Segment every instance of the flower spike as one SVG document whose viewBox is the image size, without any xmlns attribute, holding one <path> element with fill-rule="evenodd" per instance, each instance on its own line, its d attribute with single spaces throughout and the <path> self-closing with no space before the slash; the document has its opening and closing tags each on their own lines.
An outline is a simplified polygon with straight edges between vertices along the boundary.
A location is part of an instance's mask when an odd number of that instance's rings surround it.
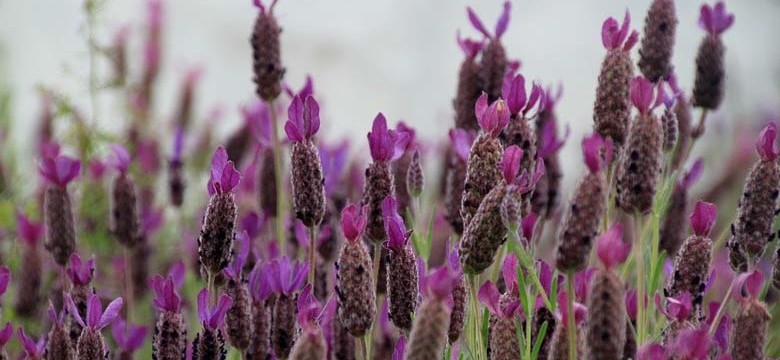
<svg viewBox="0 0 780 360">
<path fill-rule="evenodd" d="M 342 210 L 342 215 L 341 224 L 344 235 L 347 240 L 354 241 L 360 238 L 364 233 L 367 224 L 366 211 L 364 207 L 353 204 L 350 204 Z"/>
<path fill-rule="evenodd" d="M 770 122 L 761 132 L 756 145 L 756 149 L 762 160 L 767 161 L 774 161 L 780 152 L 777 145 L 777 126 L 774 122 Z"/>
<path fill-rule="evenodd" d="M 316 134 L 320 127 L 319 106 L 313 96 L 309 95 L 302 101 L 300 96 L 295 96 L 291 104 L 288 109 L 288 120 L 285 125 L 284 129 L 290 141 L 297 142 L 301 142 L 305 140 L 309 140 Z"/>
<path fill-rule="evenodd" d="M 388 162 L 396 159 L 402 155 L 403 151 L 399 151 L 397 144 L 401 140 L 406 138 L 399 135 L 397 131 L 388 129 L 385 116 L 380 112 L 375 118 L 372 127 L 372 131 L 367 134 L 372 159 L 376 162 Z"/>
<path fill-rule="evenodd" d="M 109 159 L 110 164 L 121 173 L 126 173 L 129 167 L 131 160 L 130 155 L 126 148 L 119 144 L 111 144 L 110 147 L 114 155 Z"/>
<path fill-rule="evenodd" d="M 81 170 L 81 162 L 73 158 L 63 155 L 57 155 L 54 157 L 45 157 L 39 165 L 39 171 L 43 178 L 52 185 L 61 187 L 65 187 L 78 176 Z"/>
<path fill-rule="evenodd" d="M 65 270 L 68 277 L 74 285 L 86 285 L 91 282 L 95 275 L 95 264 L 94 254 L 82 267 L 82 259 L 78 253 L 72 253 L 69 266 Z"/>
<path fill-rule="evenodd" d="M 717 208 L 715 204 L 709 203 L 699 200 L 696 204 L 693 212 L 690 217 L 691 226 L 695 234 L 699 236 L 708 236 L 714 226 L 717 219 Z"/>
<path fill-rule="evenodd" d="M 623 228 L 621 224 L 616 223 L 606 232 L 599 237 L 597 252 L 599 259 L 605 267 L 605 268 L 610 269 L 623 262 L 627 259 L 629 252 L 630 254 L 631 244 L 623 241 Z"/>
<path fill-rule="evenodd" d="M 703 4 L 700 10 L 699 27 L 710 33 L 711 35 L 718 36 L 730 27 L 731 27 L 734 21 L 735 17 L 733 13 L 726 13 L 725 4 L 720 0 L 713 8 L 708 4 Z"/>
<path fill-rule="evenodd" d="M 208 298 L 209 300 L 209 290 L 204 288 L 199 293 L 197 297 L 198 317 L 201 322 L 202 322 L 203 326 L 212 330 L 219 328 L 224 322 L 225 316 L 227 312 L 233 304 L 233 300 L 229 295 L 223 294 L 220 297 L 217 304 L 214 308 L 209 309 Z"/>
</svg>

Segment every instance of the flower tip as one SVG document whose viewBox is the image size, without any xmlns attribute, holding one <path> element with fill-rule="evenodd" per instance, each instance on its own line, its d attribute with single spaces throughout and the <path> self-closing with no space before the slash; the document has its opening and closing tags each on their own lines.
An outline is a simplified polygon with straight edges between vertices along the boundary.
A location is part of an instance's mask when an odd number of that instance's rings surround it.
<svg viewBox="0 0 780 360">
<path fill-rule="evenodd" d="M 604 140 L 599 134 L 595 133 L 590 136 L 583 139 L 582 142 L 582 149 L 584 157 L 584 160 L 591 173 L 598 173 L 610 159 L 606 155 L 610 155 L 611 151 L 605 151 L 604 157 L 602 154 L 602 149 L 608 150 L 612 147 L 606 146 Z M 603 158 L 607 158 L 605 162 Z"/>
<path fill-rule="evenodd" d="M 113 153 L 113 157 L 111 159 L 111 165 L 120 172 L 123 173 L 127 172 L 130 162 L 130 154 L 123 145 L 117 144 L 111 144 L 110 147 Z"/>
<path fill-rule="evenodd" d="M 631 244 L 623 241 L 623 228 L 621 224 L 616 223 L 606 232 L 599 238 L 597 252 L 599 259 L 606 268 L 609 269 L 625 261 L 630 253 Z"/>
<path fill-rule="evenodd" d="M 630 95 L 632 103 L 640 112 L 642 114 L 647 114 L 652 108 L 654 95 L 653 90 L 653 84 L 645 78 L 641 76 L 637 76 L 632 80 L 630 88 Z"/>
<path fill-rule="evenodd" d="M 504 177 L 504 179 L 508 185 L 514 181 L 518 174 L 520 169 L 521 161 L 523 154 L 523 150 L 519 147 L 515 145 L 511 145 L 504 150 L 501 166 Z"/>
<path fill-rule="evenodd" d="M 698 200 L 690 217 L 691 226 L 695 234 L 699 236 L 708 236 L 714 226 L 717 219 L 717 205 L 700 200 Z"/>
<path fill-rule="evenodd" d="M 778 148 L 776 140 L 777 136 L 777 125 L 773 122 L 768 123 L 760 133 L 756 146 L 756 149 L 762 160 L 767 161 L 771 161 L 775 160 L 780 152 Z"/>
</svg>

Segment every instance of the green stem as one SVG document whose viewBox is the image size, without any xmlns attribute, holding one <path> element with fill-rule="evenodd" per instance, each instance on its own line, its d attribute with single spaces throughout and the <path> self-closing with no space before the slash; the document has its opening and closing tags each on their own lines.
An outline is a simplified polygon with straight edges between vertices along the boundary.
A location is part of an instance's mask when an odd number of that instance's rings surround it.
<svg viewBox="0 0 780 360">
<path fill-rule="evenodd" d="M 373 277 L 375 289 L 378 284 L 381 264 L 381 244 L 377 242 L 374 246 L 373 273 L 372 275 Z M 370 359 L 372 349 L 372 345 L 369 340 L 365 340 L 365 349 L 366 359 Z M 374 332 L 376 321 L 371 324 L 368 333 L 363 337 L 367 339 L 372 337 Z M 376 301 L 378 309 L 379 307 L 379 299 L 377 296 Z"/>
<path fill-rule="evenodd" d="M 494 283 L 498 281 L 499 275 L 503 264 L 504 258 L 507 252 L 507 244 L 503 244 L 499 249 L 499 252 L 497 257 L 493 264 L 493 269 L 492 267 L 490 278 Z M 510 241 L 514 241 L 514 239 L 510 234 Z M 512 233 L 512 231 L 510 228 L 509 232 Z"/>
<path fill-rule="evenodd" d="M 533 346 L 531 336 L 531 327 L 533 319 L 533 312 L 531 312 L 526 314 L 525 325 L 525 338 L 526 350 L 525 348 L 526 355 L 526 359 L 531 359 L 532 350 Z M 525 289 L 526 295 L 526 299 L 530 299 L 527 288 Z"/>
<path fill-rule="evenodd" d="M 282 157 L 282 148 L 279 133 L 279 126 L 275 107 L 273 101 L 268 101 L 267 105 L 269 109 L 269 114 L 273 128 L 272 130 L 273 142 L 273 154 L 276 188 L 276 205 L 277 205 L 275 221 L 275 234 L 278 245 L 281 252 L 285 252 L 285 242 L 283 218 L 284 209 L 283 205 L 284 195 L 283 190 Z"/>
<path fill-rule="evenodd" d="M 370 345 L 371 341 L 370 336 L 371 338 L 371 333 L 368 333 L 363 335 L 362 340 L 362 351 L 363 359 L 368 360 L 369 360 Z"/>
<path fill-rule="evenodd" d="M 483 343 L 483 339 L 481 333 L 481 314 L 478 299 L 478 276 L 474 274 L 468 274 L 468 279 L 470 291 L 469 301 L 471 310 L 472 326 L 471 328 L 473 344 L 470 344 L 475 354 L 475 360 L 483 360 L 486 356 L 486 351 Z"/>
<path fill-rule="evenodd" d="M 309 264 L 308 283 L 314 286 L 316 270 L 316 226 L 310 226 L 309 229 L 309 252 L 308 256 Z"/>
<path fill-rule="evenodd" d="M 634 224 L 636 249 L 636 261 L 637 291 L 637 297 L 638 301 L 637 306 L 637 328 L 638 338 L 636 343 L 643 344 L 646 337 L 645 314 L 645 299 L 644 270 L 645 261 L 642 257 L 643 249 L 643 239 L 641 227 L 641 215 L 636 214 L 634 218 L 635 220 Z"/>
<path fill-rule="evenodd" d="M 569 360 L 577 360 L 577 345 L 575 320 L 574 301 L 574 272 L 570 270 L 567 274 L 567 323 L 568 331 L 569 353 Z"/>
</svg>

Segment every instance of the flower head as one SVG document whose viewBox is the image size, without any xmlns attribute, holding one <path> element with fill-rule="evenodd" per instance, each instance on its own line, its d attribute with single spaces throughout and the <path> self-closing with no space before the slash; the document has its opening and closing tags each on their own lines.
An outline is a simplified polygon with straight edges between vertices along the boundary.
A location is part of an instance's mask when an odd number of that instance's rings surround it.
<svg viewBox="0 0 780 360">
<path fill-rule="evenodd" d="M 667 304 L 665 308 L 661 302 L 661 298 L 656 294 L 654 300 L 659 311 L 671 320 L 684 321 L 690 318 L 692 307 L 692 298 L 690 292 L 685 292 L 675 297 L 667 297 L 666 300 Z"/>
<path fill-rule="evenodd" d="M 309 141 L 316 134 L 320 127 L 319 106 L 313 96 L 309 95 L 303 101 L 300 96 L 295 96 L 288 109 L 288 120 L 285 124 L 284 128 L 289 140 L 295 142 Z"/>
<path fill-rule="evenodd" d="M 606 141 L 599 135 L 595 133 L 594 134 L 583 139 L 582 146 L 585 162 L 591 173 L 596 173 L 605 167 L 605 165 L 610 163 L 611 161 L 613 151 L 612 140 L 608 137 Z"/>
<path fill-rule="evenodd" d="M 39 165 L 39 171 L 43 178 L 52 185 L 61 187 L 65 187 L 80 174 L 81 166 L 81 162 L 73 158 L 63 155 L 57 155 L 53 157 L 45 157 Z"/>
<path fill-rule="evenodd" d="M 623 241 L 623 228 L 620 223 L 616 223 L 606 232 L 599 237 L 597 251 L 598 257 L 606 269 L 610 269 L 625 261 L 630 253 L 631 244 Z"/>
<path fill-rule="evenodd" d="M 45 347 L 46 341 L 46 336 L 41 336 L 37 341 L 33 338 L 26 335 L 24 329 L 21 327 L 19 327 L 17 333 L 18 339 L 21 344 L 24 351 L 28 358 L 43 358 L 46 351 Z M 6 329 L 8 328 L 6 325 Z"/>
<path fill-rule="evenodd" d="M 169 275 L 166 279 L 159 275 L 154 275 L 150 281 L 150 286 L 154 293 L 153 306 L 159 311 L 177 313 L 179 312 L 181 300 L 176 290 L 177 287 L 173 276 Z"/>
<path fill-rule="evenodd" d="M 123 304 L 122 298 L 115 298 L 106 308 L 103 312 L 101 301 L 99 297 L 95 294 L 91 294 L 87 302 L 86 319 L 81 317 L 73 300 L 69 294 L 65 294 L 65 301 L 68 311 L 77 323 L 83 327 L 87 327 L 93 330 L 98 331 L 104 328 L 115 320 L 118 316 Z"/>
<path fill-rule="evenodd" d="M 488 308 L 491 314 L 495 316 L 507 319 L 511 318 L 520 312 L 520 301 L 518 300 L 506 302 L 506 304 L 499 304 L 500 294 L 495 284 L 494 284 L 489 280 L 480 287 L 478 295 L 479 301 Z"/>
<path fill-rule="evenodd" d="M 455 154 L 464 162 L 468 160 L 470 150 L 473 143 L 476 137 L 475 133 L 472 131 L 460 128 L 449 129 L 449 136 L 451 143 L 452 148 Z"/>
<path fill-rule="evenodd" d="M 663 100 L 663 92 L 659 91 L 656 98 L 655 95 L 652 83 L 642 76 L 637 76 L 632 80 L 630 88 L 630 95 L 632 103 L 639 111 L 643 115 L 647 114 Z"/>
<path fill-rule="evenodd" d="M 388 129 L 386 118 L 382 113 L 378 113 L 373 122 L 372 129 L 367 135 L 372 159 L 376 162 L 386 162 L 398 159 L 403 153 L 408 137 L 408 133 L 400 133 L 395 130 Z M 399 144 L 405 144 L 400 147 Z"/>
<path fill-rule="evenodd" d="M 482 49 L 484 45 L 484 41 L 480 41 L 474 40 L 467 38 L 461 38 L 459 30 L 456 34 L 456 39 L 458 44 L 465 56 L 469 59 L 474 59 L 476 56 Z"/>
<path fill-rule="evenodd" d="M 364 207 L 354 204 L 348 204 L 342 211 L 341 225 L 345 238 L 350 241 L 356 241 L 363 235 L 367 224 L 366 211 Z"/>
<path fill-rule="evenodd" d="M 751 272 L 738 275 L 735 281 L 734 294 L 736 298 L 743 302 L 757 299 L 761 292 L 764 276 L 760 269 L 756 269 Z"/>
<path fill-rule="evenodd" d="M 515 145 L 511 145 L 504 150 L 504 152 L 501 164 L 501 168 L 503 173 L 504 179 L 506 183 L 511 184 L 515 179 L 518 176 L 521 164 L 521 160 L 523 155 L 523 150 Z"/>
<path fill-rule="evenodd" d="M 27 216 L 20 212 L 18 212 L 16 216 L 17 220 L 17 233 L 19 238 L 24 242 L 31 246 L 35 246 L 43 234 L 44 230 L 44 224 L 31 221 Z"/>
<path fill-rule="evenodd" d="M 523 237 L 529 244 L 533 238 L 534 232 L 538 217 L 538 213 L 537 215 L 534 211 L 528 213 L 525 217 L 522 218 L 520 226 L 522 233 Z"/>
<path fill-rule="evenodd" d="M 638 310 L 637 297 L 637 290 L 630 290 L 626 292 L 625 300 L 624 301 L 627 315 L 629 319 L 634 320 L 636 319 Z M 660 308 L 662 307 L 657 307 Z"/>
<path fill-rule="evenodd" d="M 126 352 L 131 353 L 137 350 L 142 346 L 147 335 L 147 328 L 144 326 L 132 325 L 125 322 L 125 320 L 120 317 L 112 324 L 111 329 L 114 340 L 119 348 Z"/>
<path fill-rule="evenodd" d="M 500 39 L 504 32 L 505 32 L 509 22 L 510 17 L 511 5 L 510 1 L 506 1 L 503 6 L 503 10 L 495 26 L 495 39 Z M 469 20 L 474 28 L 488 38 L 493 38 L 490 33 L 476 14 L 471 7 L 467 7 L 467 12 Z"/>
<path fill-rule="evenodd" d="M 515 254 L 510 252 L 506 256 L 502 265 L 502 273 L 505 284 L 508 292 L 513 294 L 518 292 L 518 259 Z"/>
<path fill-rule="evenodd" d="M 212 158 L 210 177 L 207 186 L 209 195 L 220 194 L 231 192 L 238 185 L 241 176 L 235 167 L 233 161 L 229 160 L 225 147 L 219 146 L 216 150 Z"/>
<path fill-rule="evenodd" d="M 209 309 L 209 290 L 204 288 L 198 293 L 197 300 L 198 317 L 205 328 L 212 330 L 220 328 L 224 322 L 225 316 L 228 310 L 232 307 L 233 300 L 228 294 L 222 294 L 219 298 L 217 305 L 213 308 Z"/>
<path fill-rule="evenodd" d="M 693 212 L 690 216 L 691 226 L 695 234 L 699 236 L 708 236 L 714 226 L 717 219 L 717 208 L 715 204 L 709 203 L 699 200 L 695 206 Z"/>
<path fill-rule="evenodd" d="M 619 25 L 616 19 L 610 17 L 603 22 L 601 34 L 603 46 L 610 51 L 618 49 L 622 47 L 623 51 L 629 51 L 636 43 L 638 39 L 638 33 L 635 29 L 629 36 L 630 19 L 630 15 L 627 10 L 624 17 L 623 23 Z"/>
<path fill-rule="evenodd" d="M 110 147 L 112 151 L 113 156 L 109 158 L 109 164 L 121 173 L 126 173 L 129 167 L 131 160 L 129 152 L 127 151 L 125 147 L 119 144 L 111 144 Z"/>
<path fill-rule="evenodd" d="M 382 214 L 384 221 L 384 226 L 388 236 L 387 247 L 396 251 L 403 249 L 406 245 L 412 234 L 411 230 L 407 231 L 403 218 L 399 215 L 398 210 L 397 202 L 395 197 L 391 195 L 384 199 L 381 204 Z"/>
<path fill-rule="evenodd" d="M 509 110 L 504 101 L 500 98 L 488 106 L 488 98 L 487 93 L 482 92 L 475 105 L 475 111 L 480 128 L 486 133 L 494 138 L 498 136 L 509 123 L 510 115 Z"/>
<path fill-rule="evenodd" d="M 778 149 L 776 141 L 777 135 L 777 127 L 774 122 L 770 122 L 761 132 L 756 145 L 756 149 L 762 160 L 767 161 L 774 161 L 780 153 Z"/>
<path fill-rule="evenodd" d="M 512 76 L 510 75 L 505 77 L 502 87 L 502 97 L 506 99 L 506 103 L 512 115 L 522 114 L 524 116 L 538 104 L 537 112 L 542 110 L 545 100 L 544 101 L 545 93 L 541 86 L 536 83 L 532 84 L 530 95 L 526 94 L 525 83 L 525 78 L 520 74 Z"/>
<path fill-rule="evenodd" d="M 726 13 L 725 5 L 722 1 L 718 1 L 714 7 L 714 8 L 708 4 L 703 4 L 700 10 L 699 27 L 711 34 L 716 36 L 719 35 L 729 28 L 733 24 L 735 17 L 733 13 Z"/>
<path fill-rule="evenodd" d="M 309 265 L 296 261 L 292 261 L 286 256 L 281 259 L 276 259 L 271 261 L 267 270 L 270 272 L 269 278 L 271 287 L 273 291 L 279 293 L 287 295 L 291 295 L 303 286 L 308 270 Z"/>
<path fill-rule="evenodd" d="M 424 295 L 441 301 L 447 299 L 451 294 L 452 290 L 460 279 L 448 266 L 443 266 L 429 271 L 428 274 L 420 278 L 421 283 L 420 286 L 424 291 Z"/>
<path fill-rule="evenodd" d="M 236 253 L 232 263 L 224 270 L 226 275 L 232 279 L 237 280 L 241 280 L 242 270 L 247 260 L 251 246 L 251 241 L 247 232 L 243 231 L 235 235 L 234 246 Z"/>
<path fill-rule="evenodd" d="M 78 253 L 73 253 L 70 258 L 70 262 L 66 269 L 66 274 L 74 285 L 86 285 L 90 283 L 94 277 L 95 273 L 95 262 L 94 255 L 82 265 L 82 259 Z"/>
<path fill-rule="evenodd" d="M 302 291 L 297 301 L 297 321 L 303 330 L 312 330 L 317 326 L 319 317 L 324 308 L 319 304 L 312 291 L 312 284 L 307 284 Z"/>
</svg>

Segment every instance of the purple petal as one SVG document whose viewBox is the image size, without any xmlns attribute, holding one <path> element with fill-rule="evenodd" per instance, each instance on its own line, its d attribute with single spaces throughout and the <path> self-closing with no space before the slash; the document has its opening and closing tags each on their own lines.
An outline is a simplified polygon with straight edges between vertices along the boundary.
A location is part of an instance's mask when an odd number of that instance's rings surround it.
<svg viewBox="0 0 780 360">
<path fill-rule="evenodd" d="M 44 225 L 41 223 L 37 223 L 32 221 L 26 216 L 22 213 L 18 212 L 16 216 L 17 222 L 17 231 L 18 235 L 26 244 L 34 246 L 42 236 L 44 229 Z"/>
<path fill-rule="evenodd" d="M 210 177 L 207 186 L 207 188 L 209 195 L 213 195 L 219 192 L 217 188 L 221 186 L 219 183 L 223 177 L 223 172 L 228 164 L 228 156 L 226 151 L 224 147 L 220 146 L 215 150 L 212 159 L 210 173 Z"/>
<path fill-rule="evenodd" d="M 653 101 L 653 85 L 648 80 L 641 76 L 637 76 L 631 81 L 630 94 L 631 100 L 634 106 L 638 109 L 641 114 L 647 114 L 651 109 L 651 105 Z"/>
<path fill-rule="evenodd" d="M 456 34 L 456 39 L 459 46 L 463 52 L 467 59 L 473 59 L 482 49 L 483 45 L 483 41 L 477 41 L 467 38 L 461 38 L 459 30 Z"/>
<path fill-rule="evenodd" d="M 638 309 L 637 306 L 637 294 L 636 290 L 631 290 L 626 293 L 625 301 L 625 305 L 628 318 L 632 320 L 636 319 Z"/>
<path fill-rule="evenodd" d="M 537 259 L 535 262 L 536 264 L 539 281 L 546 294 L 549 294 L 551 290 L 551 287 L 553 279 L 553 272 L 551 266 L 545 261 L 541 259 Z"/>
<path fill-rule="evenodd" d="M 70 182 L 77 177 L 81 169 L 81 165 L 80 161 L 64 155 L 59 155 L 53 158 L 46 158 L 39 164 L 39 171 L 41 174 L 50 184 L 61 187 L 65 187 Z"/>
<path fill-rule="evenodd" d="M 395 132 L 388 129 L 385 116 L 380 112 L 375 118 L 372 127 L 372 131 L 368 133 L 368 138 L 371 156 L 374 161 L 390 161 L 395 153 L 395 147 L 398 136 Z"/>
<path fill-rule="evenodd" d="M 624 262 L 630 252 L 631 244 L 623 241 L 623 229 L 621 223 L 615 223 L 608 231 L 601 235 L 598 241 L 597 255 L 602 264 L 608 269 L 614 268 L 617 265 Z"/>
<path fill-rule="evenodd" d="M 623 22 L 620 29 L 618 33 L 614 34 L 613 39 L 613 46 L 616 48 L 620 46 L 626 39 L 628 35 L 629 31 L 630 23 L 630 13 L 626 9 Z"/>
<path fill-rule="evenodd" d="M 761 132 L 756 145 L 756 149 L 762 160 L 767 161 L 773 161 L 777 158 L 779 153 L 776 141 L 777 135 L 777 128 L 775 122 L 770 122 Z"/>
<path fill-rule="evenodd" d="M 708 236 L 714 226 L 717 219 L 717 208 L 715 204 L 709 203 L 699 200 L 695 206 L 693 212 L 690 216 L 691 226 L 695 234 L 699 236 Z"/>
<path fill-rule="evenodd" d="M 469 155 L 472 144 L 475 139 L 475 135 L 472 131 L 459 128 L 449 130 L 449 135 L 453 150 L 458 157 L 464 162 L 468 160 Z"/>
<path fill-rule="evenodd" d="M 505 98 L 511 114 L 518 114 L 526 104 L 527 96 L 525 88 L 525 80 L 523 76 L 518 74 L 507 81 L 505 79 L 505 85 L 502 91 L 502 97 Z"/>
<path fill-rule="evenodd" d="M 479 18 L 476 14 L 471 8 L 472 7 L 467 7 L 467 12 L 469 20 L 474 28 L 485 36 L 485 37 L 490 38 L 491 36 Z"/>
<path fill-rule="evenodd" d="M 402 335 L 401 335 L 396 342 L 392 356 L 391 360 L 404 360 L 405 353 L 406 347 L 406 338 Z"/>
<path fill-rule="evenodd" d="M 456 277 L 460 277 L 462 271 L 461 266 L 459 260 L 458 247 L 457 243 L 449 244 L 449 243 L 452 240 L 448 241 L 448 254 L 447 258 L 448 260 L 448 265 L 453 272 L 454 272 Z M 422 268 L 424 271 L 424 263 Z M 418 276 L 418 280 L 422 277 Z"/>
<path fill-rule="evenodd" d="M 290 284 L 288 288 L 288 293 L 292 294 L 296 290 L 300 289 L 304 284 L 308 272 L 309 266 L 308 262 L 303 263 L 296 261 L 292 279 L 291 278 Z"/>
<path fill-rule="evenodd" d="M 498 99 L 490 105 L 480 118 L 478 116 L 478 122 L 483 131 L 494 138 L 498 136 L 508 124 L 510 116 L 509 110 L 502 99 Z"/>
<path fill-rule="evenodd" d="M 529 244 L 533 239 L 533 234 L 537 222 L 538 216 L 535 212 L 531 212 L 521 219 L 521 228 L 523 236 Z"/>
<path fill-rule="evenodd" d="M 668 312 L 669 316 L 679 321 L 683 321 L 688 319 L 691 313 L 692 306 L 690 293 L 686 292 L 677 297 L 673 297 L 667 298 L 668 308 Z"/>
<path fill-rule="evenodd" d="M 701 174 L 703 170 L 703 158 L 698 158 L 691 167 L 689 171 L 683 176 L 679 183 L 679 186 L 688 189 L 699 179 Z"/>
<path fill-rule="evenodd" d="M 515 300 L 506 303 L 501 309 L 501 317 L 508 319 L 510 319 L 518 314 L 520 309 L 521 304 L 520 300 Z"/>
<path fill-rule="evenodd" d="M 353 241 L 359 238 L 365 230 L 367 220 L 365 216 L 365 209 L 361 208 L 354 204 L 350 204 L 342 210 L 342 217 L 341 222 L 342 230 L 346 239 Z"/>
<path fill-rule="evenodd" d="M 519 172 L 520 168 L 520 161 L 523 155 L 523 151 L 517 146 L 511 145 L 504 150 L 501 166 L 505 182 L 511 184 L 517 176 Z"/>
<path fill-rule="evenodd" d="M 68 311 L 77 323 L 83 327 L 87 327 L 84 321 L 80 315 L 76 306 L 72 298 L 69 294 L 65 294 L 64 300 L 65 302 L 65 306 L 67 307 Z"/>
<path fill-rule="evenodd" d="M 396 251 L 402 250 L 408 241 L 407 231 L 403 220 L 397 211 L 397 203 L 394 196 L 389 196 L 384 199 L 381 205 L 385 228 L 388 238 L 387 243 L 387 247 Z"/>
<path fill-rule="evenodd" d="M 502 268 L 502 275 L 508 291 L 514 294 L 518 291 L 518 260 L 514 253 L 508 253 L 503 263 Z"/>
<path fill-rule="evenodd" d="M 9 342 L 13 335 L 13 325 L 9 322 L 7 322 L 5 326 L 1 331 L 0 329 L 0 349 L 4 348 L 7 343 Z"/>
<path fill-rule="evenodd" d="M 598 134 L 594 133 L 594 134 L 583 139 L 582 144 L 582 150 L 584 155 L 584 159 L 587 166 L 591 173 L 596 173 L 602 169 L 604 165 L 601 154 L 604 144 L 604 140 Z"/>
<path fill-rule="evenodd" d="M 28 358 L 34 358 L 39 355 L 37 345 L 35 341 L 32 337 L 28 337 L 25 333 L 24 329 L 21 327 L 19 327 L 17 332 L 18 338 L 25 352 L 28 356 Z"/>
<path fill-rule="evenodd" d="M 738 276 L 735 281 L 734 291 L 737 298 L 743 301 L 753 299 L 757 299 L 761 291 L 763 283 L 763 274 L 760 269 L 756 269 L 749 273 L 743 273 Z"/>
<path fill-rule="evenodd" d="M 647 343 L 639 348 L 637 351 L 637 360 L 665 360 L 665 349 L 660 345 L 656 343 Z"/>
<path fill-rule="evenodd" d="M 443 300 L 450 295 L 457 280 L 447 266 L 444 266 L 437 269 L 433 270 L 426 276 L 426 280 L 427 294 L 439 300 Z"/>
<path fill-rule="evenodd" d="M 630 34 L 628 38 L 625 42 L 623 48 L 623 50 L 627 52 L 631 50 L 636 44 L 638 41 L 639 37 L 639 33 L 637 30 L 633 30 Z"/>
<path fill-rule="evenodd" d="M 223 324 L 225 316 L 228 310 L 232 307 L 233 303 L 233 299 L 228 295 L 222 294 L 219 299 L 218 303 L 216 307 L 211 314 L 211 318 L 209 320 L 209 326 L 213 329 L 219 328 Z"/>
<path fill-rule="evenodd" d="M 105 312 L 103 312 L 99 319 L 97 329 L 103 329 L 117 318 L 121 309 L 123 305 L 123 298 L 116 298 L 107 306 Z"/>
<path fill-rule="evenodd" d="M 475 103 L 475 114 L 478 120 L 484 118 L 488 108 L 488 98 L 487 94 L 483 91 Z M 480 125 L 481 127 L 481 122 Z"/>
<path fill-rule="evenodd" d="M 304 128 L 304 135 L 307 139 L 311 139 L 318 131 L 320 127 L 319 106 L 317 102 L 313 96 L 309 95 L 305 97 Z"/>
<path fill-rule="evenodd" d="M 102 312 L 103 312 L 102 305 L 98 296 L 92 293 L 89 298 L 87 304 L 87 312 L 86 317 L 87 326 L 93 329 L 98 329 L 100 323 Z"/>
<path fill-rule="evenodd" d="M 127 172 L 131 159 L 130 160 L 130 155 L 126 148 L 119 144 L 111 144 L 110 147 L 113 153 L 113 156 L 110 160 L 112 166 L 116 169 L 122 173 Z"/>
<path fill-rule="evenodd" d="M 288 120 L 285 124 L 284 128 L 289 140 L 295 142 L 299 142 L 304 140 L 305 134 L 304 113 L 305 111 L 303 102 L 299 96 L 295 96 L 288 108 Z"/>
<path fill-rule="evenodd" d="M 220 181 L 220 190 L 224 193 L 230 192 L 237 187 L 239 183 L 241 178 L 241 174 L 236 169 L 233 162 L 229 161 L 225 166 L 223 170 L 222 175 Z"/>
<path fill-rule="evenodd" d="M 503 11 L 496 24 L 495 31 L 495 35 L 496 39 L 500 39 L 503 34 L 506 30 L 510 19 L 511 5 L 510 1 L 506 1 L 503 7 Z"/>
<path fill-rule="evenodd" d="M 209 298 L 209 290 L 205 288 L 198 293 L 197 298 L 197 311 L 199 320 L 203 323 L 207 323 L 210 319 L 210 314 L 208 306 Z"/>
<path fill-rule="evenodd" d="M 617 20 L 611 17 L 610 17 L 603 22 L 602 27 L 601 33 L 602 41 L 603 46 L 608 50 L 612 50 L 616 48 L 613 42 L 614 34 L 618 32 L 618 28 L 619 26 Z"/>
<path fill-rule="evenodd" d="M 168 273 L 168 277 L 172 279 L 173 284 L 177 289 L 181 287 L 184 283 L 186 275 L 187 269 L 182 261 L 178 261 L 172 265 L 169 269 Z"/>
<path fill-rule="evenodd" d="M 246 231 L 243 231 L 235 235 L 234 245 L 234 249 L 236 249 L 236 255 L 233 261 L 229 267 L 229 275 L 236 279 L 240 279 L 241 273 L 244 266 L 248 257 L 249 251 L 251 246 L 251 242 L 248 235 Z"/>
<path fill-rule="evenodd" d="M 488 308 L 492 315 L 498 316 L 502 313 L 499 307 L 499 302 L 500 294 L 496 286 L 489 280 L 480 287 L 478 294 L 478 298 L 481 303 Z"/>
<path fill-rule="evenodd" d="M 596 271 L 596 268 L 588 268 L 583 271 L 578 272 L 575 276 L 574 283 L 575 293 L 575 297 L 576 301 L 585 302 L 587 301 L 587 297 L 590 288 L 591 280 Z"/>
<path fill-rule="evenodd" d="M 668 350 L 674 355 L 683 359 L 707 359 L 709 350 L 710 341 L 707 326 L 700 329 L 685 329 L 680 332 L 675 340 Z"/>
<path fill-rule="evenodd" d="M 128 351 L 134 351 L 138 349 L 142 346 L 147 335 L 148 329 L 143 326 L 137 326 L 127 325 L 130 326 L 128 337 L 125 344 L 125 349 Z"/>
</svg>

